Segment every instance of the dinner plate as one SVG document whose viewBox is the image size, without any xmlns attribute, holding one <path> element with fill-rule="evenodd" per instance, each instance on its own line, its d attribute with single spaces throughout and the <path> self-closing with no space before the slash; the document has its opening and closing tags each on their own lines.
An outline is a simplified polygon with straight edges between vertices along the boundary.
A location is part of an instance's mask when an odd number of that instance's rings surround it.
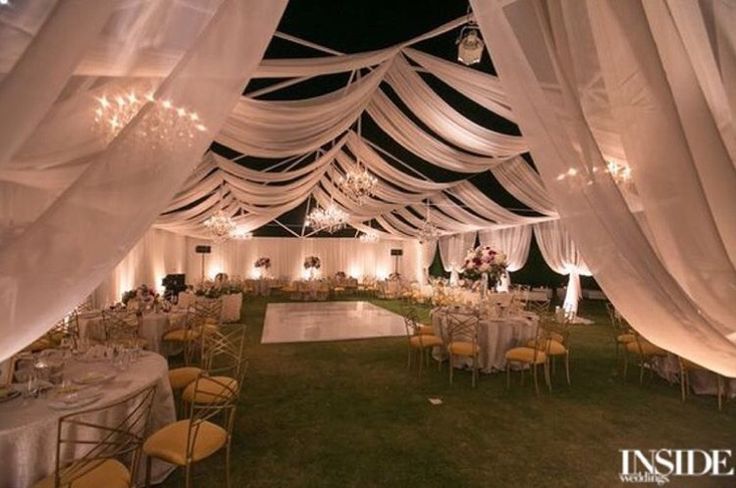
<svg viewBox="0 0 736 488">
<path fill-rule="evenodd" d="M 66 398 L 62 398 L 49 401 L 48 404 L 49 408 L 56 410 L 64 410 L 77 409 L 91 404 L 96 402 L 103 396 L 103 392 L 99 391 L 90 392 L 79 394 Z"/>
</svg>

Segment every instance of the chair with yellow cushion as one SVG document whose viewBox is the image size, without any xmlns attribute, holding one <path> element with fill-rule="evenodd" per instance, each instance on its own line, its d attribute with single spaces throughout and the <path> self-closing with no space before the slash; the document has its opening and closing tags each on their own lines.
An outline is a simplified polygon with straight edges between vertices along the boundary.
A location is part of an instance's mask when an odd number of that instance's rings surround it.
<svg viewBox="0 0 736 488">
<path fill-rule="evenodd" d="M 195 399 L 195 384 L 191 383 L 185 387 L 182 393 L 182 401 L 189 404 L 195 401 L 199 403 L 206 403 L 210 401 L 218 401 L 223 384 L 228 385 L 228 389 L 234 389 L 240 386 L 234 382 L 245 372 L 241 370 L 247 367 L 247 362 L 244 358 L 245 336 L 246 328 L 242 326 L 228 332 L 218 331 L 209 333 L 202 336 L 202 348 L 204 352 L 202 366 L 202 372 L 199 376 L 199 397 Z"/>
<path fill-rule="evenodd" d="M 407 336 L 408 358 L 407 368 L 411 370 L 412 357 L 416 351 L 419 365 L 417 373 L 421 376 L 423 365 L 425 361 L 429 364 L 429 355 L 434 347 L 441 347 L 443 344 L 443 340 L 432 333 L 427 333 L 426 327 L 418 323 L 418 315 L 415 309 L 411 308 L 404 311 L 404 320 Z M 441 367 L 441 362 L 438 362 L 438 367 Z"/>
<path fill-rule="evenodd" d="M 209 457 L 225 447 L 226 479 L 226 486 L 230 488 L 230 457 L 232 434 L 237 404 L 244 380 L 246 367 L 239 367 L 239 377 L 221 381 L 221 377 L 212 377 L 203 371 L 190 386 L 192 392 L 189 405 L 189 417 L 166 426 L 151 435 L 144 444 L 143 449 L 146 456 L 146 486 L 150 485 L 151 464 L 153 457 L 185 468 L 185 486 L 189 488 L 191 484 L 191 473 L 193 464 Z"/>
<path fill-rule="evenodd" d="M 507 382 L 507 389 L 510 385 L 511 365 L 521 366 L 521 379 L 522 385 L 524 380 L 524 368 L 529 367 L 532 371 L 533 381 L 535 389 L 535 393 L 539 396 L 538 377 L 538 366 L 542 365 L 544 369 L 545 381 L 551 393 L 551 383 L 549 371 L 549 359 L 548 352 L 553 340 L 550 333 L 551 328 L 538 325 L 536 329 L 535 336 L 532 342 L 532 347 L 527 345 L 510 349 L 505 353 Z"/>
<path fill-rule="evenodd" d="M 478 372 L 480 347 L 478 341 L 480 322 L 478 312 L 469 310 L 450 310 L 445 314 L 445 318 L 444 330 L 446 342 L 446 349 L 449 359 L 449 380 L 451 385 L 453 381 L 454 360 L 456 357 L 469 358 L 472 362 L 472 387 L 476 386 Z"/>
<path fill-rule="evenodd" d="M 660 358 L 665 358 L 669 352 L 653 344 L 634 331 L 634 340 L 630 342 L 626 343 L 626 351 L 624 369 L 624 381 L 626 381 L 628 369 L 628 359 L 629 355 L 637 356 L 640 369 L 640 384 L 643 384 L 644 372 L 646 368 L 653 372 L 654 370 L 654 363 Z"/>
<path fill-rule="evenodd" d="M 66 415 L 60 418 L 58 422 L 56 456 L 56 466 L 53 474 L 34 484 L 32 488 L 126 488 L 134 486 L 141 453 L 155 392 L 155 384 L 141 390 L 115 403 Z M 118 419 L 120 409 L 126 409 L 127 415 L 121 420 L 110 423 L 99 423 L 99 419 Z"/>
<path fill-rule="evenodd" d="M 610 302 L 606 302 L 606 307 L 608 312 L 611 325 L 612 336 L 615 347 L 616 355 L 616 368 L 618 369 L 620 362 L 620 350 L 623 350 L 624 357 L 624 361 L 627 362 L 627 350 L 626 345 L 635 340 L 635 335 L 616 308 Z"/>
<path fill-rule="evenodd" d="M 547 342 L 535 342 L 535 339 L 528 341 L 527 346 L 536 348 L 545 352 L 548 360 L 551 363 L 552 373 L 555 374 L 555 358 L 561 355 L 564 359 L 567 385 L 571 385 L 570 368 L 570 350 L 569 339 L 571 323 L 569 319 L 564 318 L 560 321 L 547 318 L 540 321 L 540 327 L 546 329 Z"/>
</svg>

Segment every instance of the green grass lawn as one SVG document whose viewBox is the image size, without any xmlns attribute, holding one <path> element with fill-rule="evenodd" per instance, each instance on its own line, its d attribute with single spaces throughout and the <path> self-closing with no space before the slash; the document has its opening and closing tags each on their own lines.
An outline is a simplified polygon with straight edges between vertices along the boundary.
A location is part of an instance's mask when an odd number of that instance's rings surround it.
<svg viewBox="0 0 736 488">
<path fill-rule="evenodd" d="M 457 372 L 454 385 L 449 386 L 447 365 L 439 372 L 435 363 L 419 377 L 406 369 L 406 338 L 375 339 L 326 343 L 260 344 L 263 320 L 268 298 L 246 297 L 243 314 L 248 328 L 249 376 L 239 408 L 233 450 L 233 486 L 272 487 L 368 487 L 372 486 L 425 487 L 594 487 L 621 486 L 618 480 L 621 448 L 736 448 L 736 406 L 733 401 L 718 413 L 715 397 L 691 397 L 684 405 L 680 400 L 679 385 L 669 385 L 658 377 L 639 386 L 637 370 L 630 371 L 628 384 L 616 373 L 614 351 L 603 307 L 583 303 L 581 315 L 595 319 L 596 325 L 575 327 L 571 335 L 572 387 L 566 386 L 562 367 L 553 379 L 553 392 L 535 396 L 529 376 L 523 388 L 516 373 L 511 389 L 506 389 L 505 374 L 481 375 L 477 389 L 471 389 L 470 372 Z M 224 457 L 219 454 L 194 466 L 195 486 L 224 486 Z M 718 485 L 713 479 L 693 478 L 686 484 L 673 482 L 666 486 L 734 486 L 734 482 Z M 397 301 L 370 300 L 395 312 L 401 308 Z M 163 486 L 184 486 L 180 469 Z M 435 407 L 428 402 L 429 397 L 440 397 L 444 403 Z"/>
</svg>

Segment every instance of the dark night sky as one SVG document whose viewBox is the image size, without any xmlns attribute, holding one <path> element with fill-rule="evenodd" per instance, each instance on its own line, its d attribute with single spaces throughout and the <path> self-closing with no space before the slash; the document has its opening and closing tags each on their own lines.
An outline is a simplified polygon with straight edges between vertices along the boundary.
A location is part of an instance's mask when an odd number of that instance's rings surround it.
<svg viewBox="0 0 736 488">
<path fill-rule="evenodd" d="M 339 0 L 291 0 L 277 30 L 341 52 L 352 53 L 384 48 L 421 34 L 466 14 L 468 1 L 456 0 L 393 1 L 373 0 L 366 2 Z M 434 90 L 457 110 L 476 123 L 500 132 L 517 135 L 521 133 L 516 125 L 484 109 L 430 75 L 422 75 Z M 362 116 L 362 132 L 364 136 L 436 181 L 454 181 L 469 177 L 432 166 L 397 144 L 377 127 L 367 115 Z M 259 98 L 275 100 L 299 99 L 317 96 L 345 86 L 349 74 L 321 76 Z M 470 178 L 471 182 L 505 207 L 526 215 L 534 214 L 502 188 L 488 171 Z M 455 42 L 460 29 L 455 30 L 415 45 L 418 49 L 442 58 L 455 61 L 457 52 Z M 266 53 L 266 58 L 285 58 L 319 56 L 326 54 L 274 37 Z M 301 227 L 307 206 L 303 205 L 280 217 L 280 221 L 295 228 Z M 443 140 L 417 120 L 385 83 L 380 87 L 418 125 L 437 138 Z M 238 161 L 251 168 L 262 169 L 278 161 L 247 157 Z M 287 232 L 273 223 L 254 232 L 261 236 L 271 235 L 286 236 Z M 252 81 L 244 91 L 248 93 L 281 80 L 259 79 Z M 486 52 L 481 63 L 472 68 L 495 74 L 490 58 Z M 212 149 L 221 154 L 231 157 L 239 154 L 215 143 Z M 348 231 L 340 235 L 354 235 L 354 231 Z"/>
</svg>

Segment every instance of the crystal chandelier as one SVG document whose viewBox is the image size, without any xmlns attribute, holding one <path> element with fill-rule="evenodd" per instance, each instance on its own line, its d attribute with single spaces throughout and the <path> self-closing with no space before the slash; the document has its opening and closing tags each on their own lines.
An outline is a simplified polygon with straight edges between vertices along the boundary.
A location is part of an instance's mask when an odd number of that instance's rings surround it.
<svg viewBox="0 0 736 488">
<path fill-rule="evenodd" d="M 201 132 L 207 130 L 196 113 L 174 105 L 171 100 L 157 100 L 151 91 L 144 95 L 138 94 L 134 91 L 108 96 L 97 97 L 97 106 L 94 112 L 94 129 L 109 144 L 131 121 L 147 103 L 155 105 L 135 131 L 137 135 L 146 139 L 149 144 L 156 146 L 163 144 L 172 145 L 190 145 L 197 132 Z"/>
<path fill-rule="evenodd" d="M 377 178 L 371 175 L 362 165 L 358 164 L 356 168 L 347 170 L 345 176 L 340 176 L 337 181 L 337 186 L 346 196 L 359 205 L 363 205 L 365 199 L 373 195 L 378 182 Z"/>
<path fill-rule="evenodd" d="M 239 240 L 250 240 L 254 237 L 252 232 L 245 232 L 244 230 L 240 229 L 236 229 L 231 232 L 230 231 L 230 236 L 232 239 Z"/>
<path fill-rule="evenodd" d="M 370 230 L 363 233 L 358 237 L 359 241 L 363 244 L 369 244 L 377 242 L 379 239 L 378 233 L 372 230 Z"/>
<path fill-rule="evenodd" d="M 332 233 L 345 227 L 348 220 L 348 214 L 340 209 L 332 203 L 325 208 L 318 207 L 311 211 L 307 217 L 305 223 L 308 226 L 316 230 L 324 230 L 329 233 Z"/>
<path fill-rule="evenodd" d="M 225 214 L 221 208 L 216 213 L 207 219 L 204 223 L 205 228 L 207 229 L 212 239 L 217 242 L 221 242 L 232 238 L 236 230 L 236 225 L 232 218 Z"/>
<path fill-rule="evenodd" d="M 440 235 L 440 230 L 431 222 L 430 205 L 427 201 L 427 208 L 426 219 L 422 226 L 419 230 L 417 236 L 418 239 L 421 245 L 428 242 L 436 241 Z"/>
</svg>

